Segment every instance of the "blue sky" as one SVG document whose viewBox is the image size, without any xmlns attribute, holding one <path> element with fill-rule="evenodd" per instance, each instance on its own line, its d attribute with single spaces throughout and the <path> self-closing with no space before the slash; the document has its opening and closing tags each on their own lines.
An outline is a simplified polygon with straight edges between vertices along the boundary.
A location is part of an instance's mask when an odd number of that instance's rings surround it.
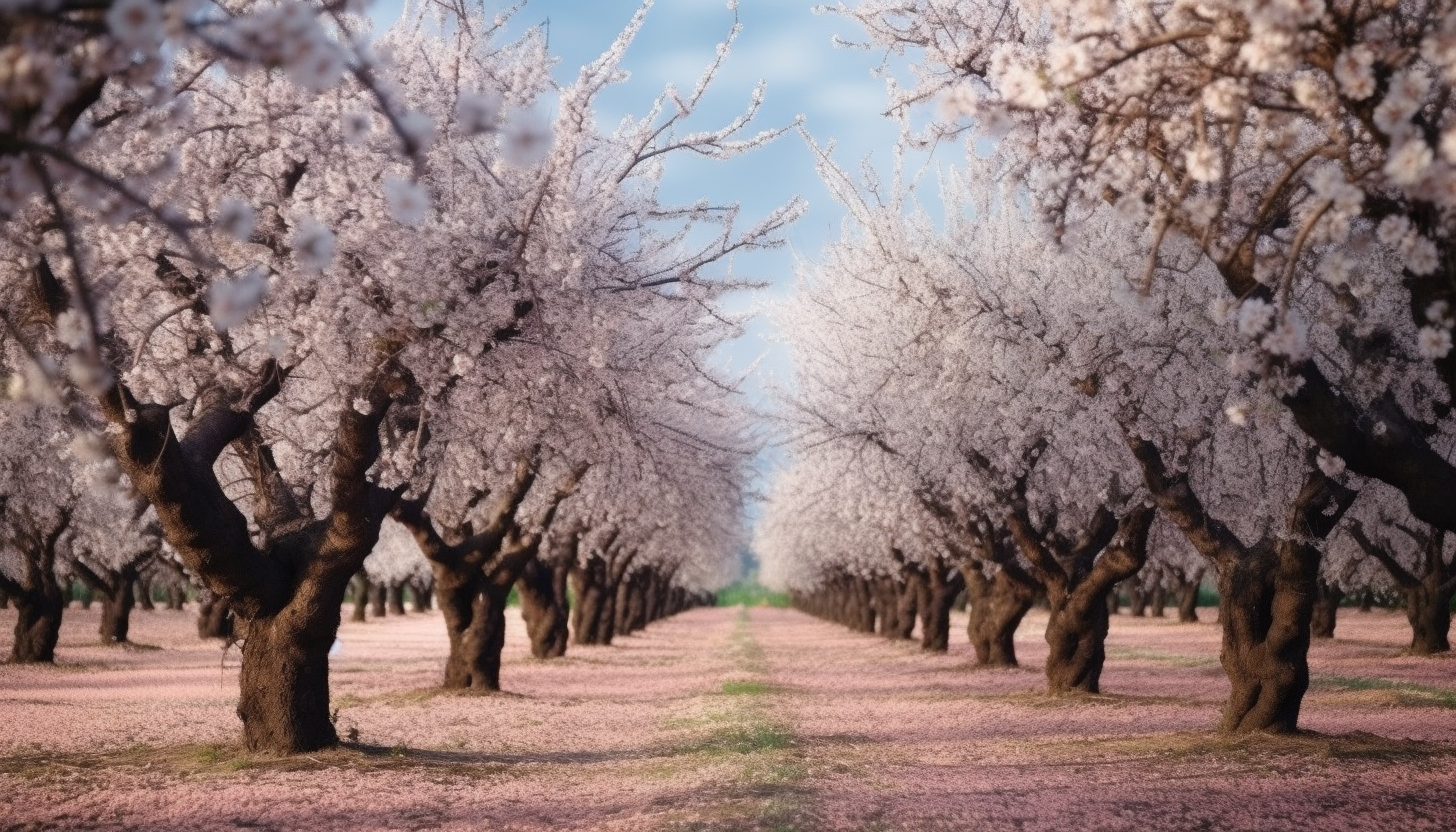
<svg viewBox="0 0 1456 832">
<path fill-rule="evenodd" d="M 861 158 L 872 152 L 882 170 L 888 163 L 898 127 L 881 115 L 886 103 L 885 83 L 871 74 L 883 57 L 877 51 L 836 48 L 832 37 L 861 40 L 856 23 L 832 13 L 814 14 L 812 0 L 739 0 L 737 15 L 744 28 L 692 128 L 708 130 L 739 115 L 760 78 L 767 82 L 766 96 L 755 130 L 787 125 L 803 114 L 807 128 L 819 143 L 836 142 L 836 157 L 844 166 L 857 167 Z M 797 195 L 808 201 L 810 210 L 787 234 L 788 248 L 739 258 L 733 266 L 737 275 L 773 283 L 770 291 L 737 299 L 735 306 L 745 308 L 790 289 L 796 259 L 817 259 L 824 245 L 838 236 L 842 213 L 819 182 L 810 153 L 797 133 L 790 132 L 769 146 L 727 163 L 681 158 L 669 166 L 663 194 L 670 200 L 736 201 L 743 205 L 746 226 Z M 734 15 L 724 0 L 657 0 L 624 63 L 632 78 L 599 98 L 599 121 L 614 126 L 623 115 L 644 113 L 667 83 L 689 91 L 732 26 Z M 548 21 L 551 51 L 561 59 L 554 74 L 562 84 L 574 80 L 580 67 L 603 52 L 640 6 L 630 0 L 529 0 L 513 21 L 515 31 Z M 739 369 L 763 359 L 748 386 L 757 401 L 766 384 L 783 383 L 789 366 L 784 350 L 775 346 L 767 321 L 758 320 L 745 337 L 725 351 L 725 361 Z M 401 0 L 376 0 L 374 15 L 382 27 L 398 16 Z"/>
</svg>

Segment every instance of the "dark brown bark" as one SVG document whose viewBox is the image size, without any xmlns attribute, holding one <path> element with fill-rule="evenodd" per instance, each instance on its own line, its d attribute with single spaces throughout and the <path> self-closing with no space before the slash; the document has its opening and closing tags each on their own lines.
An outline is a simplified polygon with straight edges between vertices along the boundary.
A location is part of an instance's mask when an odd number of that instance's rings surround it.
<svg viewBox="0 0 1456 832">
<path fill-rule="evenodd" d="M 1329 535 L 1357 494 L 1333 481 L 1311 463 L 1305 482 L 1286 515 L 1282 539 L 1265 539 L 1251 546 L 1240 541 L 1224 524 L 1208 514 L 1193 491 L 1186 474 L 1170 475 L 1165 469 L 1160 450 L 1148 440 L 1127 435 L 1127 440 L 1157 505 L 1219 573 L 1220 621 L 1223 632 L 1221 661 L 1233 689 L 1223 711 L 1221 730 L 1227 733 L 1287 733 L 1297 730 L 1299 712 L 1309 681 L 1307 654 L 1320 557 L 1318 542 Z"/>
<path fill-rule="evenodd" d="M 962 568 L 968 599 L 969 613 L 968 636 L 976 656 L 976 664 L 988 667 L 1018 667 L 1014 644 L 1014 635 L 1026 613 L 1030 610 L 1038 593 L 1034 585 L 1024 580 L 1015 580 L 1004 567 L 987 579 L 979 562 L 972 562 Z"/>
<path fill-rule="evenodd" d="M 1311 617 L 1311 634 L 1313 638 L 1334 638 L 1337 620 L 1337 612 L 1345 593 L 1338 587 L 1320 579 L 1317 583 L 1317 592 Z"/>
<path fill-rule="evenodd" d="M 208 593 L 200 605 L 197 625 L 199 638 L 218 638 L 230 641 L 236 635 L 235 617 L 227 600 Z"/>
<path fill-rule="evenodd" d="M 326 748 L 339 742 L 329 707 L 329 653 L 339 628 L 344 592 L 352 573 L 305 575 L 293 595 L 293 600 L 275 615 L 248 620 L 241 634 L 240 694 L 237 712 L 244 725 L 245 746 L 253 752 L 290 753 Z"/>
<path fill-rule="evenodd" d="M 1448 562 L 1445 552 L 1445 531 L 1433 530 L 1425 533 L 1395 525 L 1419 547 L 1415 572 L 1407 569 L 1387 549 L 1368 538 L 1359 524 L 1351 523 L 1348 528 L 1351 535 L 1365 552 L 1380 563 L 1393 578 L 1403 597 L 1406 614 L 1412 629 L 1412 639 L 1406 652 L 1413 655 L 1430 655 L 1450 651 L 1451 602 L 1456 593 L 1456 562 Z"/>
<path fill-rule="evenodd" d="M 576 607 L 571 611 L 572 619 L 572 642 L 579 645 L 597 644 L 600 630 L 600 620 L 604 612 L 606 588 L 606 564 L 604 559 L 594 554 L 581 566 L 572 570 L 569 576 L 576 599 Z"/>
<path fill-rule="evenodd" d="M 907 565 L 903 570 L 904 581 L 896 587 L 897 592 L 894 601 L 896 626 L 891 636 L 897 639 L 908 640 L 912 638 L 917 617 L 925 614 L 929 588 L 928 575 L 924 569 L 916 565 Z"/>
<path fill-rule="evenodd" d="M 1130 578 L 1122 583 L 1121 585 L 1128 599 L 1129 614 L 1134 617 L 1146 617 L 1147 613 L 1148 599 L 1140 581 L 1135 578 Z"/>
<path fill-rule="evenodd" d="M 409 587 L 411 591 L 413 611 L 419 613 L 429 611 L 432 607 L 433 582 L 425 578 L 417 577 L 408 582 Z"/>
<path fill-rule="evenodd" d="M 1023 503 L 1017 503 L 1008 517 L 1008 525 L 1019 548 L 1046 592 L 1051 609 L 1045 636 L 1050 648 L 1045 669 L 1051 693 L 1100 693 L 1100 674 L 1105 661 L 1105 641 L 1109 626 L 1108 596 L 1116 585 L 1134 576 L 1146 560 L 1148 534 L 1155 510 L 1144 506 L 1135 507 L 1120 522 L 1107 507 L 1100 508 L 1075 542 L 1034 527 Z"/>
<path fill-rule="evenodd" d="M 437 601 L 444 616 L 450 647 L 443 684 L 446 688 L 500 690 L 501 651 L 504 643 L 506 606 L 509 594 L 526 565 L 535 558 L 543 530 L 549 526 L 557 508 L 574 490 L 586 468 L 576 469 L 560 487 L 542 517 L 518 525 L 517 512 L 536 479 L 535 466 L 540 452 L 538 447 L 517 461 L 513 481 L 491 509 L 485 530 L 475 534 L 472 525 L 450 531 L 450 541 L 436 529 L 421 501 L 399 501 L 392 512 L 396 519 L 410 529 L 432 566 Z"/>
<path fill-rule="evenodd" d="M 388 613 L 388 588 L 383 582 L 377 583 L 371 585 L 370 612 L 371 617 L 378 618 L 386 617 Z"/>
<path fill-rule="evenodd" d="M 79 558 L 73 560 L 72 565 L 78 577 L 102 602 L 102 612 L 99 629 L 101 643 L 123 643 L 128 640 L 130 615 L 135 603 L 133 586 L 142 563 L 153 556 L 153 552 L 143 552 L 131 561 L 116 569 L 92 567 L 84 560 Z"/>
<path fill-rule="evenodd" d="M 1183 578 L 1179 581 L 1178 596 L 1178 619 L 1180 623 L 1197 623 L 1199 619 L 1197 613 L 1197 604 L 1203 577 L 1203 570 L 1198 570 L 1193 576 Z"/>
<path fill-rule="evenodd" d="M 532 647 L 532 656 L 544 659 L 565 656 L 569 631 L 568 623 L 570 611 L 567 590 L 570 568 L 566 563 L 550 566 L 538 560 L 532 560 L 524 569 L 517 585 L 522 604 L 522 610 Z"/>
<path fill-rule="evenodd" d="M 154 611 L 156 607 L 152 596 L 153 588 L 151 579 L 147 575 L 142 575 L 135 580 L 133 586 L 136 605 L 144 611 Z"/>
<path fill-rule="evenodd" d="M 1167 591 L 1160 577 L 1159 579 L 1153 586 L 1149 594 L 1149 616 L 1160 619 L 1165 616 L 1167 595 Z"/>
<path fill-rule="evenodd" d="M 503 643 L 505 597 L 487 586 L 485 575 L 479 570 L 457 571 L 436 565 L 436 598 L 445 621 L 450 647 L 444 673 L 443 688 L 499 691 L 500 647 Z"/>
<path fill-rule="evenodd" d="M 27 524 L 13 543 L 21 552 L 21 575 L 12 577 L 0 572 L 0 589 L 5 592 L 16 609 L 17 617 L 9 661 L 13 663 L 53 663 L 64 610 L 69 602 L 69 587 L 55 576 L 55 568 L 60 541 L 70 526 L 72 514 L 70 508 L 63 508 L 46 524 Z"/>
<path fill-rule="evenodd" d="M 352 605 L 351 622 L 366 622 L 371 595 L 372 585 L 366 573 L 362 570 L 354 576 L 352 583 L 353 600 Z"/>
<path fill-rule="evenodd" d="M 404 588 L 402 583 L 396 582 L 388 585 L 387 590 L 387 599 L 388 611 L 390 615 L 402 616 L 406 614 L 403 593 Z"/>
<path fill-rule="evenodd" d="M 925 579 L 919 606 L 921 629 L 921 649 L 933 652 L 944 652 L 948 651 L 951 607 L 964 588 L 964 580 L 959 571 L 942 561 L 936 560 L 923 569 Z"/>
<path fill-rule="evenodd" d="M 13 593 L 12 598 L 17 614 L 12 649 L 8 660 L 13 663 L 54 663 L 55 649 L 58 641 L 65 603 L 57 585 L 54 593 L 48 591 Z"/>
</svg>

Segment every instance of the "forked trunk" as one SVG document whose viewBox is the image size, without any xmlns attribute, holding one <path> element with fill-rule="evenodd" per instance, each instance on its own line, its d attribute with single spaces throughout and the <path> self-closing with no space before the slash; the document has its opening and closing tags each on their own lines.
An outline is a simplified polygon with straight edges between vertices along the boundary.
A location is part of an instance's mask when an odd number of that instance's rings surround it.
<svg viewBox="0 0 1456 832">
<path fill-rule="evenodd" d="M 215 596 L 210 596 L 201 603 L 197 623 L 199 638 L 218 638 L 231 641 L 235 634 L 235 618 L 226 599 Z"/>
<path fill-rule="evenodd" d="M 989 667 L 1018 667 L 1014 644 L 1014 635 L 1026 613 L 1031 609 L 1037 594 L 1032 588 L 1012 580 L 1004 570 L 999 570 L 993 578 L 987 578 L 978 564 L 974 563 L 962 568 L 967 589 L 970 618 L 968 626 L 968 636 L 976 656 L 976 664 Z"/>
<path fill-rule="evenodd" d="M 487 590 L 486 583 L 478 568 L 455 572 L 435 563 L 437 600 L 444 619 L 450 646 L 442 684 L 447 689 L 499 690 L 499 657 L 504 635 L 504 595 L 497 601 Z"/>
<path fill-rule="evenodd" d="M 1111 529 L 1111 512 L 1099 513 L 1104 519 L 1100 531 L 1095 524 L 1072 551 L 1065 570 L 1049 576 L 1048 593 L 1051 609 L 1045 635 L 1049 650 L 1046 666 L 1049 693 L 1100 693 L 1100 673 L 1105 663 L 1105 642 L 1109 627 L 1109 609 L 1104 600 L 1110 590 L 1120 583 L 1133 591 L 1137 573 L 1146 561 L 1148 536 L 1155 514 L 1152 507 L 1140 506 L 1130 511 Z M 1098 550 L 1103 553 L 1093 560 Z"/>
<path fill-rule="evenodd" d="M 152 583 L 147 577 L 138 577 L 134 583 L 134 589 L 136 602 L 138 607 L 145 611 L 154 611 L 156 607 L 152 595 Z"/>
<path fill-rule="evenodd" d="M 1139 580 L 1130 579 L 1123 584 L 1128 600 L 1129 614 L 1134 617 L 1145 617 L 1147 613 L 1147 596 Z"/>
<path fill-rule="evenodd" d="M 1309 686 L 1308 647 L 1320 552 L 1312 546 L 1302 546 L 1283 541 L 1273 546 L 1255 548 L 1243 557 L 1229 561 L 1219 569 L 1220 609 L 1223 643 L 1220 659 L 1232 686 L 1220 727 L 1227 733 L 1288 733 L 1295 732 L 1303 696 Z"/>
<path fill-rule="evenodd" d="M 1156 618 L 1163 618 L 1165 614 L 1167 594 L 1167 592 L 1163 584 L 1160 582 L 1154 585 L 1149 595 L 1149 616 Z"/>
<path fill-rule="evenodd" d="M 917 617 L 922 614 L 928 588 L 925 572 L 917 568 L 905 569 L 905 580 L 898 588 L 898 594 L 895 600 L 895 614 L 897 627 L 891 637 L 898 639 L 907 640 L 912 638 Z"/>
<path fill-rule="evenodd" d="M 116 591 L 102 595 L 102 610 L 99 633 L 102 643 L 123 643 L 128 641 L 130 617 L 134 604 L 132 580 L 121 580 Z"/>
<path fill-rule="evenodd" d="M 1345 594 L 1339 587 L 1332 585 L 1321 579 L 1317 584 L 1317 593 L 1313 607 L 1311 623 L 1311 634 L 1313 638 L 1333 638 L 1335 634 L 1337 612 Z"/>
<path fill-rule="evenodd" d="M 371 590 L 371 582 L 365 573 L 361 571 L 352 579 L 353 597 L 351 621 L 356 622 L 366 622 Z"/>
<path fill-rule="evenodd" d="M 288 603 L 279 613 L 246 621 L 243 635 L 238 714 L 243 723 L 245 745 L 249 751 L 282 754 L 309 752 L 337 745 L 338 739 L 329 708 L 329 653 L 339 626 L 344 593 L 349 579 L 347 575 L 334 579 L 320 577 L 304 578 Z"/>
<path fill-rule="evenodd" d="M 1407 652 L 1413 655 L 1426 656 L 1450 651 L 1449 633 L 1452 619 L 1451 608 L 1452 594 L 1449 590 L 1444 592 L 1428 578 L 1421 583 L 1406 590 L 1406 614 L 1412 629 L 1412 639 Z"/>
<path fill-rule="evenodd" d="M 567 566 L 549 567 L 537 560 L 532 560 L 525 569 L 517 585 L 522 602 L 522 609 L 532 647 L 532 655 L 538 658 L 554 658 L 565 656 L 568 638 L 569 603 L 566 590 L 569 571 Z"/>
<path fill-rule="evenodd" d="M 1199 619 L 1197 613 L 1197 602 L 1202 579 L 1201 569 L 1195 578 L 1181 580 L 1179 588 L 1178 617 L 1179 623 L 1197 623 Z"/>
<path fill-rule="evenodd" d="M 16 595 L 11 599 L 16 609 L 17 617 L 14 632 L 15 638 L 10 655 L 10 662 L 20 664 L 53 662 L 64 610 L 66 605 L 64 595 L 57 583 L 50 581 L 50 586 Z"/>
<path fill-rule="evenodd" d="M 949 642 L 949 626 L 951 607 L 964 586 L 964 581 L 959 572 L 937 560 L 924 571 L 925 581 L 920 608 L 921 636 L 921 646 L 923 650 L 935 652 L 947 652 Z"/>
</svg>

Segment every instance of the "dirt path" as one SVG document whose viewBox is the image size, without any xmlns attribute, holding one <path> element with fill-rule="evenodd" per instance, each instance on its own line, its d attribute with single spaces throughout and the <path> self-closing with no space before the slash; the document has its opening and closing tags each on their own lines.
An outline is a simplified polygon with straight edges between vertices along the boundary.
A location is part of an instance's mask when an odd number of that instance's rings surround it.
<svg viewBox="0 0 1456 832">
<path fill-rule="evenodd" d="M 159 650 L 95 646 L 96 612 L 71 611 L 56 668 L 0 667 L 0 829 L 320 829 L 922 830 L 1449 829 L 1456 801 L 1456 660 L 1399 658 L 1403 622 L 1388 612 L 1341 618 L 1341 639 L 1316 646 L 1305 724 L 1328 735 L 1283 742 L 1225 743 L 1208 733 L 1227 687 L 1217 666 L 1218 628 L 1117 616 L 1109 639 L 1108 697 L 1064 701 L 1040 696 L 1040 670 L 976 671 L 963 643 L 943 657 L 845 630 L 790 611 L 718 609 L 691 611 L 606 648 L 573 647 L 566 661 L 531 661 L 519 621 L 512 620 L 503 675 L 509 694 L 485 697 L 441 694 L 434 688 L 444 660 L 443 628 L 434 613 L 345 625 L 332 667 L 339 727 L 357 746 L 284 761 L 245 755 L 235 746 L 236 655 L 195 639 L 189 613 L 136 613 L 134 638 Z M 1034 615 L 1017 636 L 1025 666 L 1038 669 L 1045 651 Z M 0 610 L 0 650 L 5 650 L 14 612 Z"/>
</svg>

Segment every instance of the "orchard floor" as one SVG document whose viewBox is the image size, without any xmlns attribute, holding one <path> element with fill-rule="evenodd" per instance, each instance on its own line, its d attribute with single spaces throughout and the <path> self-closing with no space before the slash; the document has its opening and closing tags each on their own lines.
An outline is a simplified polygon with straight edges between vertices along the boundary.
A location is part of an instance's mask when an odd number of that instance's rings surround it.
<svg viewBox="0 0 1456 832">
<path fill-rule="evenodd" d="M 190 612 L 136 612 L 132 648 L 96 646 L 97 611 L 69 611 L 55 667 L 0 666 L 0 829 L 298 830 L 940 830 L 1448 830 L 1456 828 L 1456 658 L 1401 657 L 1406 625 L 1399 613 L 1342 611 L 1335 641 L 1316 644 L 1303 725 L 1313 733 L 1291 739 L 1222 740 L 1210 731 L 1228 686 L 1217 663 L 1218 627 L 1118 616 L 1113 621 L 1102 698 L 1056 698 L 1042 696 L 1043 618 L 1033 612 L 1018 635 L 1021 670 L 975 670 L 963 636 L 944 657 L 839 628 L 789 610 L 693 610 L 608 647 L 573 647 L 564 661 L 530 661 L 519 620 L 513 617 L 504 672 L 506 695 L 446 695 L 434 690 L 445 652 L 441 620 L 434 612 L 345 625 L 332 669 L 339 730 L 356 741 L 340 750 L 282 760 L 241 753 L 234 709 L 239 654 L 196 640 Z M 0 651 L 8 652 L 14 611 L 0 610 Z"/>
</svg>

